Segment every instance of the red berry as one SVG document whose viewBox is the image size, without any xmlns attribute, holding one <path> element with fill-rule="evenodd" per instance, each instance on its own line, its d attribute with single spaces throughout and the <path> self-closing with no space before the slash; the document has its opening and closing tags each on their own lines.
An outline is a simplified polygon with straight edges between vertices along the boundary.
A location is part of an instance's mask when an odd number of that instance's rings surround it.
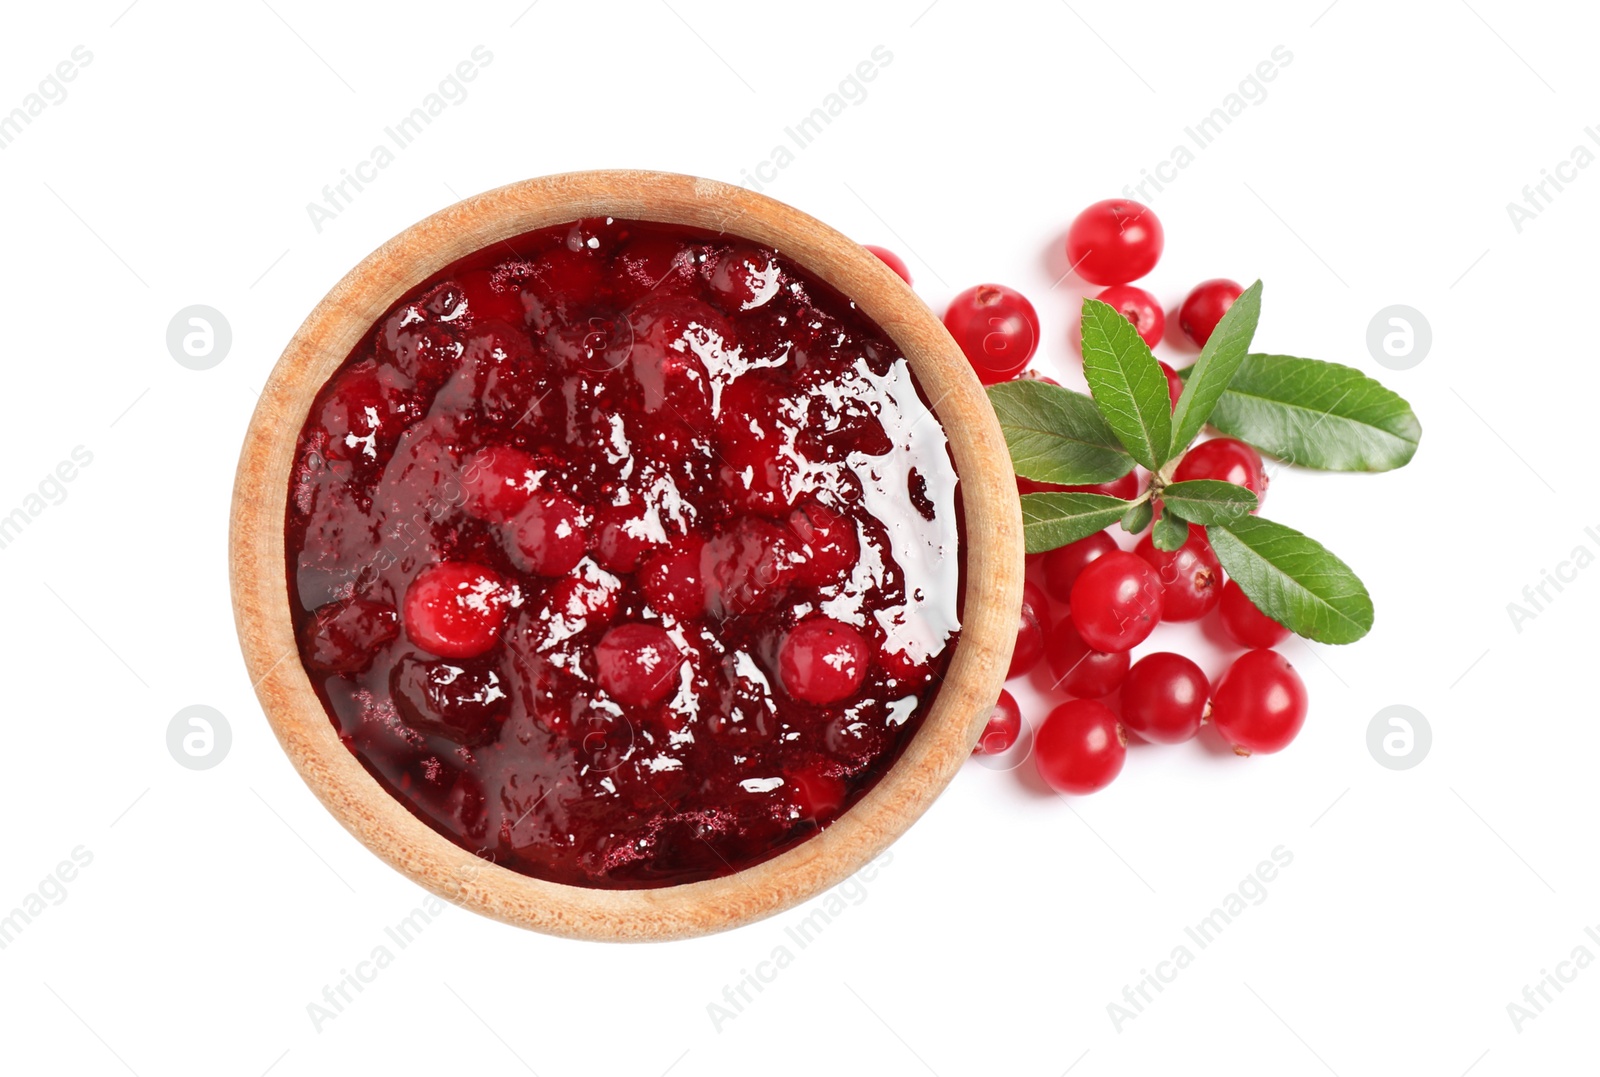
<svg viewBox="0 0 1600 1077">
<path fill-rule="evenodd" d="M 1169 622 L 1185 622 L 1198 620 L 1215 608 L 1221 600 L 1223 573 L 1220 563 L 1208 542 L 1203 528 L 1190 524 L 1188 538 L 1177 551 L 1163 551 L 1156 548 L 1149 533 L 1136 544 L 1134 552 L 1155 570 L 1163 590 L 1162 619 Z"/>
<path fill-rule="evenodd" d="M 780 287 L 779 270 L 772 252 L 749 244 L 740 243 L 733 246 L 719 258 L 709 281 L 710 291 L 721 299 L 726 310 L 745 311 L 762 306 L 776 295 Z"/>
<path fill-rule="evenodd" d="M 641 559 L 656 543 L 652 536 L 647 507 L 642 502 L 626 505 L 607 505 L 596 511 L 594 523 L 595 545 L 595 559 L 601 566 L 614 572 L 631 573 L 637 569 Z"/>
<path fill-rule="evenodd" d="M 702 575 L 706 582 L 709 610 L 718 616 L 750 614 L 774 609 L 794 581 L 800 558 L 793 533 L 768 521 L 752 517 L 741 517 L 731 527 L 715 536 L 705 544 L 702 560 Z"/>
<path fill-rule="evenodd" d="M 1131 471 L 1119 479 L 1105 483 L 1083 486 L 1069 486 L 1064 489 L 1073 492 L 1098 493 L 1132 501 L 1138 494 L 1141 486 L 1137 472 Z"/>
<path fill-rule="evenodd" d="M 1159 652 L 1145 656 L 1130 669 L 1121 689 L 1122 721 L 1127 728 L 1147 740 L 1162 743 L 1178 743 L 1190 739 L 1198 733 L 1210 692 L 1209 682 L 1199 667 L 1188 658 L 1169 652 Z"/>
<path fill-rule="evenodd" d="M 679 620 L 690 620 L 703 616 L 706 611 L 706 591 L 702 570 L 702 553 L 705 541 L 694 534 L 678 540 L 673 546 L 659 550 L 644 560 L 635 576 L 637 585 L 651 607 L 656 613 Z"/>
<path fill-rule="evenodd" d="M 1261 456 L 1253 447 L 1236 439 L 1225 437 L 1216 437 L 1196 445 L 1186 453 L 1174 476 L 1175 481 L 1210 479 L 1228 482 L 1247 487 L 1256 495 L 1259 504 L 1264 498 L 1269 482 Z"/>
<path fill-rule="evenodd" d="M 1163 250 L 1164 232 L 1156 215 L 1148 208 L 1132 200 L 1112 199 L 1095 203 L 1084 210 L 1074 219 L 1066 238 L 1066 252 L 1070 263 L 1082 280 L 1101 285 L 1124 284 L 1142 277 L 1155 267 Z"/>
<path fill-rule="evenodd" d="M 1021 293 L 1002 285 L 984 284 L 967 289 L 953 299 L 944 317 L 944 323 L 984 384 L 993 384 L 1007 380 L 1020 373 L 1034 354 L 1039 338 L 1039 321 L 1033 306 Z"/>
<path fill-rule="evenodd" d="M 636 622 L 620 625 L 609 630 L 594 649 L 598 683 L 605 692 L 624 705 L 647 706 L 660 702 L 671 692 L 683 662 L 683 656 L 667 632 L 660 625 Z"/>
<path fill-rule="evenodd" d="M 1048 600 L 1043 591 L 1030 582 L 1024 584 L 1020 611 L 1018 636 L 1007 675 L 1007 679 L 1029 673 L 1038 663 L 1043 656 L 1045 648 L 1045 640 L 1050 628 Z"/>
<path fill-rule="evenodd" d="M 803 585 L 820 586 L 843 582 L 855 567 L 861 552 L 855 520 L 814 501 L 807 501 L 789 514 L 789 528 L 800 541 L 804 560 L 795 571 L 795 579 Z"/>
<path fill-rule="evenodd" d="M 883 262 L 909 285 L 913 283 L 911 274 L 905 262 L 895 253 L 883 247 L 869 244 L 864 247 Z"/>
<path fill-rule="evenodd" d="M 1179 311 L 1179 327 L 1198 346 L 1204 346 L 1220 320 L 1243 290 L 1239 284 L 1230 280 L 1218 278 L 1205 281 L 1195 287 L 1184 300 Z"/>
<path fill-rule="evenodd" d="M 1143 560 L 1133 554 L 1121 550 L 1107 553 L 1084 568 L 1073 586 L 1070 602 L 1072 622 L 1085 642 L 1095 650 L 1106 652 L 1127 651 L 1147 638 L 1161 618 L 1163 606 L 1163 589 L 1155 570 Z"/>
<path fill-rule="evenodd" d="M 1067 794 L 1085 795 L 1102 789 L 1120 773 L 1126 757 L 1125 734 L 1114 713 L 1102 703 L 1090 700 L 1075 700 L 1060 705 L 1044 720 L 1035 737 L 1034 753 L 1040 776 L 1056 791 Z"/>
<path fill-rule="evenodd" d="M 1083 569 L 1102 556 L 1118 549 L 1117 544 L 1108 531 L 1101 531 L 1080 540 L 1042 554 L 1041 566 L 1046 590 L 1052 597 L 1064 603 L 1070 601 L 1072 587 Z"/>
<path fill-rule="evenodd" d="M 1020 709 L 1014 698 L 1008 691 L 1002 690 L 996 703 L 992 709 L 986 726 L 974 749 L 974 754 L 1002 754 L 1015 744 L 1021 729 L 1021 716 Z"/>
<path fill-rule="evenodd" d="M 1104 290 L 1096 298 L 1116 309 L 1133 325 L 1147 346 L 1154 347 L 1163 337 L 1165 325 L 1165 314 L 1160 302 L 1149 292 L 1134 285 L 1118 284 Z"/>
<path fill-rule="evenodd" d="M 608 624 L 619 610 L 619 581 L 588 561 L 579 571 L 559 579 L 546 591 L 539 617 L 546 641 L 555 642 Z"/>
<path fill-rule="evenodd" d="M 1163 361 L 1158 361 L 1158 365 L 1166 378 L 1172 406 L 1176 408 L 1184 387 L 1184 381 L 1171 366 Z"/>
<path fill-rule="evenodd" d="M 867 644 L 853 627 L 828 617 L 813 614 L 787 633 L 779 648 L 778 659 L 779 679 L 785 691 L 795 699 L 818 704 L 833 703 L 853 695 L 860 686 L 870 663 Z"/>
<path fill-rule="evenodd" d="M 464 562 L 439 562 L 424 568 L 409 585 L 403 603 L 403 621 L 410 640 L 439 657 L 470 658 L 483 653 L 495 645 L 511 605 L 520 601 L 516 589 L 488 567 Z"/>
<path fill-rule="evenodd" d="M 1129 669 L 1130 657 L 1127 651 L 1109 652 L 1095 651 L 1085 643 L 1070 619 L 1062 619 L 1052 629 L 1047 642 L 1047 655 L 1052 671 L 1057 679 L 1055 686 L 1078 698 L 1101 698 L 1116 690 L 1122 683 Z"/>
<path fill-rule="evenodd" d="M 444 661 L 426 660 L 409 653 L 397 663 L 390 674 L 389 688 L 398 714 L 405 724 L 422 733 L 446 737 L 461 744 L 478 745 L 494 740 L 506 715 L 510 700 L 498 673 L 492 668 L 461 667 Z"/>
<path fill-rule="evenodd" d="M 528 453 L 505 446 L 492 446 L 478 451 L 469 458 L 462 474 L 465 510 L 472 515 L 491 522 L 502 523 L 508 521 L 527 504 L 538 484 L 540 472 L 546 469 L 543 463 Z"/>
<path fill-rule="evenodd" d="M 1229 579 L 1223 589 L 1219 607 L 1222 625 L 1228 636 L 1240 645 L 1249 648 L 1270 648 L 1286 640 L 1291 634 L 1290 630 L 1261 612 L 1235 581 Z"/>
<path fill-rule="evenodd" d="M 822 767 L 813 766 L 804 770 L 787 775 L 785 784 L 789 787 L 800 818 L 816 820 L 832 818 L 843 804 L 848 792 L 844 783 L 837 778 L 829 776 Z"/>
<path fill-rule="evenodd" d="M 507 551 L 520 568 L 535 575 L 550 577 L 564 576 L 573 569 L 586 552 L 586 540 L 582 522 L 582 509 L 573 499 L 562 493 L 553 491 L 534 495 L 507 526 L 513 549 Z"/>
<path fill-rule="evenodd" d="M 775 517 L 782 517 L 792 503 L 789 492 L 795 485 L 799 467 L 794 450 L 784 451 L 787 439 L 792 437 L 793 422 L 783 420 L 780 411 L 785 395 L 775 376 L 743 375 L 723 390 L 715 430 L 719 443 L 716 453 L 719 459 L 718 474 L 722 495 L 739 510 Z"/>
<path fill-rule="evenodd" d="M 316 670 L 345 673 L 362 671 L 370 664 L 377 648 L 398 636 L 398 624 L 395 610 L 389 605 L 355 597 L 347 601 L 331 603 L 317 609 L 302 630 L 301 651 L 305 664 Z"/>
<path fill-rule="evenodd" d="M 1308 708 L 1308 697 L 1303 681 L 1290 663 L 1277 653 L 1269 650 L 1251 650 L 1236 659 L 1213 692 L 1211 722 L 1238 754 L 1273 753 L 1285 748 L 1303 727 Z"/>
<path fill-rule="evenodd" d="M 1047 492 L 1077 492 L 1102 494 L 1131 501 L 1139 492 L 1139 478 L 1135 472 L 1130 472 L 1120 478 L 1106 483 L 1082 485 L 1063 485 L 1037 482 L 1018 476 L 1016 481 L 1020 493 Z"/>
</svg>

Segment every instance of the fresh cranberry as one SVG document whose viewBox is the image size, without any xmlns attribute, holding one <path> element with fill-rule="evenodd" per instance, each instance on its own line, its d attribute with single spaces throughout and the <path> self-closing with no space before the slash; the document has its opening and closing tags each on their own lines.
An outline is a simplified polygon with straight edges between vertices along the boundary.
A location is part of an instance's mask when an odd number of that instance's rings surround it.
<svg viewBox="0 0 1600 1077">
<path fill-rule="evenodd" d="M 1138 495 L 1140 488 L 1140 481 L 1137 473 L 1132 471 L 1118 479 L 1105 483 L 1083 486 L 1069 486 L 1065 488 L 1069 491 L 1097 493 L 1132 501 Z"/>
<path fill-rule="evenodd" d="M 1117 544 L 1108 531 L 1101 531 L 1082 539 L 1042 554 L 1041 564 L 1045 588 L 1052 597 L 1063 603 L 1070 601 L 1072 588 L 1082 570 L 1103 555 L 1118 550 Z"/>
<path fill-rule="evenodd" d="M 1020 709 L 1015 699 L 1008 691 L 1002 690 L 991 712 L 983 732 L 973 750 L 975 754 L 995 755 L 1004 753 L 1015 744 L 1020 734 L 1022 721 Z"/>
<path fill-rule="evenodd" d="M 1243 290 L 1235 281 L 1217 278 L 1204 281 L 1195 287 L 1184 300 L 1179 311 L 1179 326 L 1195 345 L 1203 347 L 1208 341 L 1216 326 Z"/>
<path fill-rule="evenodd" d="M 1024 369 L 1036 350 L 1039 337 L 1039 320 L 1031 303 L 1018 291 L 998 284 L 982 284 L 963 291 L 952 300 L 944 317 L 944 323 L 984 384 L 994 384 L 1012 378 Z"/>
<path fill-rule="evenodd" d="M 1221 622 L 1226 634 L 1240 645 L 1249 648 L 1265 649 L 1273 647 L 1287 639 L 1291 634 L 1290 630 L 1260 611 L 1235 581 L 1229 579 L 1223 588 L 1219 607 Z"/>
<path fill-rule="evenodd" d="M 634 622 L 610 628 L 594 649 L 598 683 L 606 693 L 626 706 L 649 706 L 658 703 L 671 692 L 683 663 L 683 656 L 667 632 L 657 624 Z"/>
<path fill-rule="evenodd" d="M 1187 541 L 1175 551 L 1163 551 L 1154 546 L 1151 536 L 1147 534 L 1136 544 L 1134 552 L 1155 570 L 1163 590 L 1162 619 L 1169 622 L 1185 622 L 1198 620 L 1217 607 L 1222 595 L 1223 570 L 1207 539 L 1203 528 L 1190 524 Z"/>
<path fill-rule="evenodd" d="M 1212 694 L 1211 722 L 1239 755 L 1279 752 L 1291 742 L 1303 726 L 1308 711 L 1308 697 L 1303 681 L 1290 663 L 1277 653 L 1269 650 L 1251 650 L 1236 659 Z"/>
<path fill-rule="evenodd" d="M 398 662 L 391 673 L 390 690 L 400 717 L 408 726 L 424 734 L 442 736 L 466 745 L 480 745 L 494 740 L 506 715 L 509 699 L 498 673 L 495 669 L 459 665 L 408 654 Z"/>
<path fill-rule="evenodd" d="M 1263 501 L 1267 489 L 1268 479 L 1261 456 L 1254 448 L 1244 442 L 1229 437 L 1216 437 L 1196 445 L 1185 454 L 1174 475 L 1175 481 L 1183 481 L 1207 479 L 1228 482 L 1248 488 L 1256 495 L 1258 504 Z"/>
<path fill-rule="evenodd" d="M 1047 716 L 1035 735 L 1034 753 L 1040 776 L 1057 792 L 1073 795 L 1086 795 L 1104 788 L 1120 773 L 1126 757 L 1125 734 L 1115 714 L 1103 704 L 1092 700 L 1074 700 L 1060 705 Z"/>
<path fill-rule="evenodd" d="M 1096 298 L 1116 309 L 1133 325 L 1147 346 L 1154 347 L 1162 338 L 1165 327 L 1165 313 L 1160 303 L 1150 292 L 1133 285 L 1119 284 L 1105 289 Z"/>
<path fill-rule="evenodd" d="M 399 635 L 395 608 L 386 604 L 358 598 L 323 606 L 316 610 L 301 633 L 301 651 L 306 664 L 315 669 L 340 673 L 360 672 L 369 666 L 377 649 Z"/>
<path fill-rule="evenodd" d="M 492 568 L 465 562 L 439 562 L 426 567 L 414 579 L 404 595 L 403 620 L 409 639 L 433 654 L 447 658 L 471 658 L 494 647 L 511 606 L 520 601 L 515 586 L 507 583 Z"/>
<path fill-rule="evenodd" d="M 772 251 L 749 244 L 740 243 L 732 246 L 718 258 L 709 281 L 710 291 L 721 300 L 726 309 L 733 311 L 746 311 L 762 306 L 773 298 L 780 286 L 780 272 Z"/>
<path fill-rule="evenodd" d="M 1154 569 L 1137 555 L 1119 550 L 1105 554 L 1085 567 L 1074 584 L 1070 600 L 1072 621 L 1085 642 L 1095 650 L 1107 652 L 1127 651 L 1147 638 L 1161 618 L 1163 607 L 1163 587 Z"/>
<path fill-rule="evenodd" d="M 526 452 L 506 446 L 495 446 L 479 450 L 468 459 L 461 478 L 464 495 L 463 507 L 474 516 L 495 523 L 502 523 L 511 519 L 526 505 L 538 486 L 540 472 L 547 470 L 545 464 Z"/>
<path fill-rule="evenodd" d="M 1158 652 L 1146 656 L 1132 666 L 1121 687 L 1122 721 L 1127 728 L 1147 740 L 1160 743 L 1178 743 L 1190 739 L 1198 733 L 1210 692 L 1209 682 L 1198 666 L 1188 658 L 1169 652 Z"/>
<path fill-rule="evenodd" d="M 1021 602 L 1018 634 L 1007 675 L 1008 679 L 1029 673 L 1044 656 L 1046 637 L 1050 630 L 1050 621 L 1048 601 L 1043 591 L 1030 582 L 1025 582 Z"/>
<path fill-rule="evenodd" d="M 508 525 L 512 558 L 523 570 L 539 576 L 558 577 L 570 572 L 585 554 L 587 544 L 583 523 L 583 509 L 570 497 L 555 490 L 533 494 Z"/>
<path fill-rule="evenodd" d="M 707 583 L 708 605 L 712 613 L 721 616 L 754 613 L 774 608 L 793 583 L 802 557 L 795 551 L 793 533 L 772 523 L 753 517 L 742 517 L 730 528 L 716 535 L 706 543 L 702 556 L 702 574 Z"/>
<path fill-rule="evenodd" d="M 1158 365 L 1162 371 L 1166 379 L 1172 406 L 1176 408 L 1184 388 L 1184 381 L 1172 367 L 1163 361 L 1158 361 Z"/>
<path fill-rule="evenodd" d="M 1164 233 L 1158 218 L 1150 209 L 1132 200 L 1112 199 L 1091 204 L 1076 217 L 1069 229 L 1066 241 L 1066 251 L 1069 262 L 1082 280 L 1101 285 L 1125 284 L 1146 275 L 1158 262 L 1164 246 Z"/>
<path fill-rule="evenodd" d="M 659 549 L 641 563 L 635 577 L 638 586 L 655 613 L 682 621 L 699 618 L 706 613 L 706 590 L 702 572 L 702 552 L 706 543 L 697 535 L 687 535 L 668 547 Z"/>
<path fill-rule="evenodd" d="M 896 253 L 883 247 L 869 244 L 864 246 L 909 285 L 913 284 L 912 276 L 905 262 Z"/>
<path fill-rule="evenodd" d="M 1047 657 L 1052 671 L 1057 680 L 1055 686 L 1078 698 L 1101 698 L 1116 690 L 1122 683 L 1130 667 L 1130 657 L 1127 651 L 1103 652 L 1093 650 L 1083 639 L 1069 618 L 1063 618 L 1054 625 L 1047 641 Z"/>
<path fill-rule="evenodd" d="M 853 695 L 861 685 L 870 661 L 867 645 L 855 628 L 829 617 L 814 615 L 805 619 L 784 637 L 778 651 L 778 674 L 785 691 L 795 699 L 818 704 L 833 703 Z"/>
<path fill-rule="evenodd" d="M 804 560 L 795 570 L 795 580 L 805 586 L 822 586 L 848 578 L 860 556 L 860 545 L 854 520 L 813 500 L 802 504 L 789 514 L 789 528 L 799 540 Z"/>
<path fill-rule="evenodd" d="M 1037 482 L 1018 476 L 1016 480 L 1019 493 L 1052 492 L 1074 492 L 1102 494 L 1130 501 L 1138 495 L 1140 483 L 1137 473 L 1131 471 L 1118 479 L 1099 484 L 1073 485 L 1063 485 Z"/>
</svg>

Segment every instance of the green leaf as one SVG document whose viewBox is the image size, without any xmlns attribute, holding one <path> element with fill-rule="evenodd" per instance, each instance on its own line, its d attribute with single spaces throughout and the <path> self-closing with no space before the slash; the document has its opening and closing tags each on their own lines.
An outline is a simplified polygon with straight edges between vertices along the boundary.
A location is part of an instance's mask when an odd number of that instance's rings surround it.
<svg viewBox="0 0 1600 1077">
<path fill-rule="evenodd" d="M 1111 306 L 1095 299 L 1084 299 L 1082 319 L 1082 345 L 1084 372 L 1095 402 L 1113 432 L 1136 461 L 1154 472 L 1168 459 L 1172 439 L 1170 395 L 1164 375 L 1151 352 L 1131 323 Z"/>
<path fill-rule="evenodd" d="M 1173 414 L 1173 433 L 1169 456 L 1176 456 L 1199 434 L 1245 358 L 1259 319 L 1262 284 L 1258 279 L 1236 299 L 1218 323 L 1186 377 L 1185 386 Z"/>
<path fill-rule="evenodd" d="M 1148 499 L 1132 505 L 1122 516 L 1120 522 L 1123 529 L 1130 534 L 1138 534 L 1151 524 L 1153 513 L 1153 506 Z"/>
<path fill-rule="evenodd" d="M 1311 468 L 1342 471 L 1387 471 L 1407 464 L 1417 450 L 1422 428 L 1407 401 L 1353 367 L 1283 355 L 1252 354 L 1247 356 L 1209 419 L 1217 429 L 1291 463 Z"/>
<path fill-rule="evenodd" d="M 1089 396 L 1041 381 L 1021 379 L 990 386 L 987 394 L 1000 422 L 1016 474 L 1035 481 L 1065 485 L 1094 484 L 1121 478 L 1135 466 Z"/>
<path fill-rule="evenodd" d="M 1164 507 L 1160 516 L 1156 519 L 1151 535 L 1151 540 L 1155 548 L 1167 552 L 1175 551 L 1182 547 L 1189 537 L 1189 524 L 1173 513 L 1169 507 Z"/>
<path fill-rule="evenodd" d="M 1369 631 L 1373 622 L 1373 604 L 1365 588 L 1350 568 L 1315 540 L 1275 522 L 1255 517 L 1246 517 L 1227 524 L 1209 526 L 1208 538 L 1226 572 L 1263 613 L 1304 637 L 1328 644 L 1342 644 L 1357 641 Z"/>
<path fill-rule="evenodd" d="M 1100 494 L 1049 492 L 1023 495 L 1020 499 L 1022 510 L 1026 552 L 1030 554 L 1045 552 L 1089 536 L 1117 522 L 1128 508 L 1129 503 L 1121 499 Z"/>
<path fill-rule="evenodd" d="M 1190 522 L 1205 525 L 1230 523 L 1248 515 L 1256 509 L 1258 502 L 1254 493 L 1242 486 L 1220 480 L 1191 480 L 1168 485 L 1162 491 L 1161 496 L 1168 512 Z"/>
</svg>

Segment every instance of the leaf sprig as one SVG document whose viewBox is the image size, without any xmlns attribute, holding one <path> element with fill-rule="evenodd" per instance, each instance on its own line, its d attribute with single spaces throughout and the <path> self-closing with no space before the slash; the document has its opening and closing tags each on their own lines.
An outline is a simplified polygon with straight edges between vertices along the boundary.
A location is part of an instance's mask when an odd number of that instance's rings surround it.
<svg viewBox="0 0 1600 1077">
<path fill-rule="evenodd" d="M 1374 606 L 1363 584 L 1348 566 L 1314 539 L 1256 515 L 1257 498 L 1243 486 L 1212 480 L 1173 481 L 1185 451 L 1207 424 L 1285 462 L 1328 471 L 1385 471 L 1409 463 L 1420 441 L 1421 427 L 1407 401 L 1354 368 L 1310 359 L 1248 351 L 1259 320 L 1262 285 L 1258 280 L 1235 300 L 1192 365 L 1179 373 L 1185 385 L 1175 406 L 1158 362 L 1131 323 L 1111 305 L 1085 298 L 1082 319 L 1083 363 L 1090 396 L 1039 380 L 1017 380 L 988 389 L 1019 477 L 1054 486 L 1087 487 L 1115 481 L 1141 465 L 1152 474 L 1146 488 L 1132 501 L 1084 490 L 1024 494 L 1021 499 L 1027 552 L 1036 554 L 1076 541 L 1117 523 L 1134 534 L 1150 526 L 1156 548 L 1174 551 L 1187 540 L 1191 524 L 1203 528 L 1225 571 L 1265 614 L 1306 638 L 1333 644 L 1351 643 L 1369 632 Z"/>
</svg>

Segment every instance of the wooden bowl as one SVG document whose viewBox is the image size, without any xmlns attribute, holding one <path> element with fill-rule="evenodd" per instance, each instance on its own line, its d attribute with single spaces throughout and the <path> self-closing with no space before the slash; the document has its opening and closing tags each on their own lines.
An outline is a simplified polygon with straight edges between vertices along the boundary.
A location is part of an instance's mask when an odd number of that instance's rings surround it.
<svg viewBox="0 0 1600 1077">
<path fill-rule="evenodd" d="M 803 213 L 748 190 L 688 176 L 641 171 L 569 173 L 521 182 L 466 199 L 408 228 L 351 269 L 310 314 L 275 365 L 246 434 L 233 493 L 230 560 L 233 605 L 246 664 L 266 715 L 290 760 L 326 808 L 369 849 L 413 880 L 445 899 L 508 923 L 564 936 L 611 940 L 665 939 L 710 933 L 768 916 L 835 886 L 879 854 L 923 813 L 968 757 L 1003 681 L 1016 635 L 1024 566 L 1020 514 L 1006 446 L 980 384 L 938 318 L 898 277 L 862 246 Z M 286 499 L 297 440 L 314 396 L 381 314 L 410 289 L 455 260 L 505 238 L 579 218 L 605 215 L 682 225 L 732 234 L 778 249 L 855 301 L 901 348 L 946 432 L 959 480 L 965 520 L 963 626 L 944 681 L 916 736 L 868 794 L 818 835 L 767 861 L 725 877 L 653 889 L 603 891 L 537 880 L 479 858 L 431 829 L 380 786 L 342 743 L 302 667 L 291 621 L 285 554 Z"/>
</svg>

